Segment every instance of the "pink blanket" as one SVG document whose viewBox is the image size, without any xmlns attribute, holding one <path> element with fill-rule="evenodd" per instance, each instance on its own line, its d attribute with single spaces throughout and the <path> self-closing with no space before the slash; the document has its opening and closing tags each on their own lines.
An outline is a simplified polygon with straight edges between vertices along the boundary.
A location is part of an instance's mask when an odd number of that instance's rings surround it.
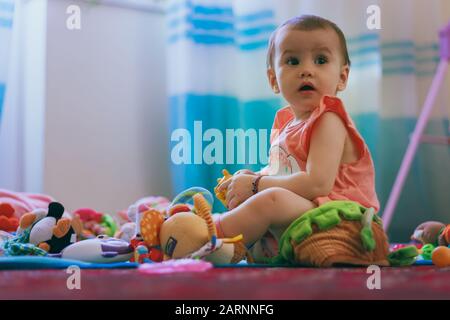
<svg viewBox="0 0 450 320">
<path fill-rule="evenodd" d="M 50 202 L 55 201 L 53 198 L 47 195 L 27 193 L 10 191 L 11 190 L 0 189 L 0 203 L 7 203 L 11 205 L 15 210 L 15 217 L 20 218 L 23 214 L 38 208 L 42 208 L 47 209 Z"/>
</svg>

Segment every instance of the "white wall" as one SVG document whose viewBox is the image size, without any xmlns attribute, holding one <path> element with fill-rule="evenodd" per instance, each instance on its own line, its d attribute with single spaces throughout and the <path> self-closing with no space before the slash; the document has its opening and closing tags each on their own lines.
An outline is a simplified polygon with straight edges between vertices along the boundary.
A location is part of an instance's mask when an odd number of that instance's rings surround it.
<svg viewBox="0 0 450 320">
<path fill-rule="evenodd" d="M 86 206 L 112 213 L 124 208 L 139 198 L 148 195 L 161 195 L 170 196 L 169 160 L 168 103 L 166 96 L 165 61 L 165 18 L 163 14 L 110 6 L 94 5 L 82 1 L 48 0 L 47 21 L 47 61 L 45 135 L 43 192 L 54 196 L 70 210 Z M 70 30 L 66 29 L 67 7 L 72 4 L 80 5 L 81 11 L 81 30 Z"/>
</svg>

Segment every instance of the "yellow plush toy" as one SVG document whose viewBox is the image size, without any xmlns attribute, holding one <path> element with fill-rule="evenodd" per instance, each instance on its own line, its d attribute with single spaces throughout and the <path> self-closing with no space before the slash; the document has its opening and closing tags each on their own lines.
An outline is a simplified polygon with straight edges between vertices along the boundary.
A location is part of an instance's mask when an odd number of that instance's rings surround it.
<svg viewBox="0 0 450 320">
<path fill-rule="evenodd" d="M 201 193 L 193 195 L 195 212 L 180 212 L 175 214 L 169 218 L 162 224 L 160 232 L 160 239 L 161 245 L 164 255 L 164 260 L 184 258 L 189 258 L 202 259 L 217 264 L 237 263 L 242 260 L 247 256 L 248 261 L 252 263 L 252 259 L 247 250 L 242 240 L 242 235 L 236 237 L 231 239 L 217 239 L 217 232 L 212 218 L 210 206 Z"/>
</svg>

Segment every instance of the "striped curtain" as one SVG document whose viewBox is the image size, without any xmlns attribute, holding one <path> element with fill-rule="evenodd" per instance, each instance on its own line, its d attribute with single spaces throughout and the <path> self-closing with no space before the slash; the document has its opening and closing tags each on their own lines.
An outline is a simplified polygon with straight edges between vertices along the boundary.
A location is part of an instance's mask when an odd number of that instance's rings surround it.
<svg viewBox="0 0 450 320">
<path fill-rule="evenodd" d="M 273 95 L 267 83 L 265 64 L 267 40 L 270 34 L 276 27 L 276 20 L 271 1 L 237 1 L 173 1 L 169 8 L 168 21 L 168 70 L 171 120 L 170 127 L 172 138 L 171 145 L 172 181 L 175 194 L 190 186 L 201 186 L 212 190 L 216 183 L 216 179 L 221 176 L 221 171 L 225 168 L 232 172 L 245 167 L 256 170 L 268 161 L 262 157 L 255 159 L 248 153 L 244 159 L 239 154 L 245 147 L 236 140 L 235 146 L 229 146 L 231 140 L 226 138 L 227 130 L 250 130 L 258 135 L 262 133 L 257 142 L 263 147 L 268 145 L 270 132 L 263 136 L 271 127 L 275 113 L 280 104 L 279 98 Z M 175 129 L 185 128 L 190 134 L 190 155 L 186 156 L 187 160 L 181 164 L 173 158 L 181 139 L 174 136 Z M 214 159 L 208 159 L 202 151 L 206 153 L 208 146 L 216 142 L 222 144 L 224 148 L 217 148 Z M 207 132 L 221 136 L 224 141 L 215 141 Z M 214 210 L 224 210 L 221 204 L 217 201 Z"/>
<path fill-rule="evenodd" d="M 14 10 L 14 0 L 0 0 L 0 129 L 1 125 L 2 114 L 6 90 L 7 77 L 7 73 L 10 59 L 10 46 L 12 30 Z"/>
<path fill-rule="evenodd" d="M 315 14 L 330 19 L 340 26 L 347 38 L 352 64 L 348 87 L 341 97 L 372 152 L 376 168 L 376 187 L 383 210 L 405 151 L 430 85 L 439 60 L 438 30 L 450 21 L 449 1 L 443 0 L 424 1 L 418 0 L 316 0 L 240 1 L 174 1 L 169 9 L 168 68 L 171 115 L 171 132 L 177 128 L 186 128 L 194 137 L 194 121 L 202 120 L 203 130 L 214 128 L 223 131 L 228 128 L 270 128 L 275 111 L 285 103 L 272 93 L 267 85 L 265 63 L 268 37 L 275 26 L 294 15 Z M 428 218 L 450 222 L 448 189 L 450 191 L 450 154 L 448 145 L 422 145 L 419 149 L 397 207 L 389 232 L 392 241 L 406 241 L 416 225 Z M 233 171 L 243 167 L 257 169 L 262 163 L 241 165 L 211 164 L 176 164 L 172 161 L 174 193 L 196 184 L 211 189 L 222 168 L 228 168 Z M 428 134 L 449 135 L 450 83 L 446 82 L 443 87 L 427 129 Z M 372 13 L 366 9 L 375 4 L 380 8 L 381 29 L 369 30 L 367 22 Z M 178 144 L 176 140 L 171 142 L 171 151 Z M 192 156 L 195 148 L 191 144 Z"/>
</svg>

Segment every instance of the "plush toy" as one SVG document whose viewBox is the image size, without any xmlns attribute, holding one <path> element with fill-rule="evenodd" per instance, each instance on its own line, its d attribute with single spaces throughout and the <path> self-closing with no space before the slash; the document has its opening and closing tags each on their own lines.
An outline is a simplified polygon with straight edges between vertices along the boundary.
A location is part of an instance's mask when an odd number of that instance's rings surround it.
<svg viewBox="0 0 450 320">
<path fill-rule="evenodd" d="M 120 227 L 120 229 L 115 233 L 114 237 L 125 241 L 129 243 L 130 243 L 134 236 L 135 236 L 136 224 L 133 222 L 128 222 L 124 224 Z"/>
<path fill-rule="evenodd" d="M 117 214 L 120 219 L 120 222 L 124 223 L 131 222 L 136 222 L 136 218 L 140 219 L 136 215 L 151 209 L 154 209 L 160 212 L 164 215 L 166 215 L 166 209 L 170 206 L 170 202 L 167 198 L 160 196 L 148 196 L 150 197 L 145 197 L 138 200 L 126 209 L 121 211 Z"/>
<path fill-rule="evenodd" d="M 234 175 L 232 175 L 225 169 L 222 170 L 223 177 L 217 179 L 217 184 L 214 190 L 216 196 L 222 203 L 225 207 L 227 207 L 226 198 L 226 191 L 219 191 L 219 188 L 221 184 L 229 180 Z"/>
<path fill-rule="evenodd" d="M 450 225 L 446 225 L 443 223 L 435 221 L 428 221 L 419 225 L 414 231 L 413 235 L 411 236 L 411 240 L 419 242 L 423 244 L 432 244 L 436 247 L 437 246 L 448 246 L 450 243 Z"/>
<path fill-rule="evenodd" d="M 155 209 L 150 209 L 146 206 L 131 205 L 128 210 L 128 215 L 133 222 L 127 225 L 127 229 L 121 229 L 122 233 L 117 234 L 120 237 L 130 237 L 130 228 L 134 226 L 135 229 L 131 237 L 130 242 L 134 250 L 134 255 L 131 259 L 132 262 L 142 263 L 151 261 L 154 262 L 162 262 L 162 254 L 160 248 L 158 234 L 159 236 L 159 229 L 165 218 L 163 213 Z M 123 233 L 127 230 L 127 234 Z"/>
<path fill-rule="evenodd" d="M 279 254 L 267 262 L 286 264 L 298 264 L 320 267 L 331 267 L 337 265 L 352 265 L 365 266 L 372 265 L 387 266 L 391 265 L 389 254 L 389 244 L 380 219 L 374 212 L 373 208 L 365 208 L 355 202 L 349 201 L 330 201 L 305 213 L 291 224 L 282 235 L 279 242 Z M 395 263 L 413 263 L 418 250 L 414 247 L 414 252 L 410 252 L 408 248 L 395 253 Z"/>
<path fill-rule="evenodd" d="M 133 249 L 130 244 L 122 240 L 108 237 L 106 236 L 100 236 L 97 238 L 84 240 L 71 244 L 66 247 L 58 254 L 50 254 L 51 257 L 58 257 L 68 259 L 79 260 L 84 262 L 97 263 L 101 263 L 124 262 L 130 260 L 133 254 Z"/>
<path fill-rule="evenodd" d="M 130 241 L 135 253 L 130 260 L 138 263 L 151 262 L 159 262 L 170 259 L 189 258 L 203 259 L 215 263 L 237 263 L 247 256 L 248 261 L 253 261 L 240 236 L 230 239 L 217 239 L 217 235 L 212 218 L 210 205 L 214 200 L 212 195 L 208 190 L 198 187 L 194 187 L 186 190 L 177 195 L 165 210 L 159 210 L 135 203 L 128 208 L 128 216 L 131 223 L 123 225 L 117 236 L 127 238 L 132 234 L 131 229 L 135 227 L 134 234 Z"/>
<path fill-rule="evenodd" d="M 81 234 L 82 225 L 78 217 L 68 218 L 63 218 L 64 208 L 59 202 L 51 202 L 48 207 L 48 211 L 41 209 L 33 210 L 33 212 L 27 213 L 22 216 L 19 223 L 18 234 L 20 234 L 29 228 L 29 243 L 35 245 L 39 248 L 51 253 L 58 253 L 70 244 L 77 241 L 77 235 Z"/>
<path fill-rule="evenodd" d="M 117 231 L 117 226 L 114 220 L 110 215 L 101 213 L 89 208 L 82 208 L 73 212 L 73 215 L 79 217 L 81 222 L 82 222 L 83 228 L 81 235 L 81 239 L 91 239 L 96 237 L 100 235 L 106 235 L 110 237 L 113 237 Z"/>
<path fill-rule="evenodd" d="M 161 226 L 164 221 L 164 216 L 159 210 L 151 209 L 142 213 L 142 217 L 139 223 L 139 233 L 136 239 L 132 239 L 132 245 L 135 249 L 134 262 L 145 262 L 149 260 L 156 262 L 160 262 L 164 259 L 161 251 L 159 235 Z"/>
<path fill-rule="evenodd" d="M 195 212 L 180 212 L 173 215 L 164 222 L 161 227 L 160 236 L 161 246 L 164 252 L 164 260 L 172 259 L 191 258 L 202 259 L 217 264 L 237 263 L 246 257 L 249 262 L 253 261 L 242 240 L 242 235 L 236 237 L 231 239 L 217 239 L 217 234 L 211 213 L 211 207 L 202 193 L 198 193 L 193 196 Z"/>
<path fill-rule="evenodd" d="M 433 264 L 440 268 L 445 267 L 450 267 L 450 248 L 445 246 L 440 246 L 436 248 L 435 248 L 432 253 L 432 260 Z"/>
<path fill-rule="evenodd" d="M 19 222 L 18 218 L 14 216 L 15 212 L 15 210 L 12 205 L 11 205 L 7 203 L 0 203 L 0 230 L 8 232 L 13 232 L 17 230 L 19 223 Z"/>
</svg>

